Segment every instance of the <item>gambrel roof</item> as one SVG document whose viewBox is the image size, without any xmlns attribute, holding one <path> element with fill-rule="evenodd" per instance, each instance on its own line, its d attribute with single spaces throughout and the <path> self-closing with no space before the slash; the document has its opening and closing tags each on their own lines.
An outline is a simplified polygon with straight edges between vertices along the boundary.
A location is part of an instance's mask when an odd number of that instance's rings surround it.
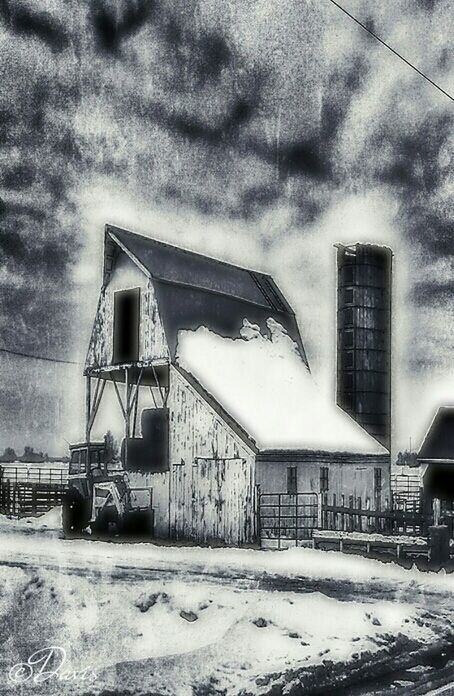
<svg viewBox="0 0 454 696">
<path fill-rule="evenodd" d="M 454 407 L 440 407 L 437 412 L 425 436 L 418 454 L 418 459 L 425 460 L 454 460 Z"/>
<path fill-rule="evenodd" d="M 152 279 L 160 314 L 171 356 L 175 356 L 178 330 L 195 330 L 201 325 L 225 337 L 237 337 L 245 318 L 259 325 L 262 331 L 267 331 L 266 320 L 271 317 L 281 324 L 298 346 L 302 358 L 307 363 L 304 347 L 293 311 L 271 276 L 221 261 L 106 224 L 104 283 L 108 282 L 111 259 L 112 243 L 118 245 Z"/>
</svg>

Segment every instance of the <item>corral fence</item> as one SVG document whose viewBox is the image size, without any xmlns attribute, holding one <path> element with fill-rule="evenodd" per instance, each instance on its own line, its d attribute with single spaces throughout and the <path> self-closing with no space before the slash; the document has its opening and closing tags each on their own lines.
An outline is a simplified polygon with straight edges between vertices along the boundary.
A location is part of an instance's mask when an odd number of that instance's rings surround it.
<svg viewBox="0 0 454 696">
<path fill-rule="evenodd" d="M 279 548 L 286 548 L 290 546 L 298 546 L 312 539 L 314 529 L 318 529 L 319 519 L 319 506 L 317 494 L 311 492 L 294 494 L 280 493 L 260 493 L 259 498 L 259 536 L 262 547 Z"/>
<path fill-rule="evenodd" d="M 421 498 L 408 499 L 404 498 L 385 500 L 383 510 L 378 501 L 351 496 L 341 496 L 336 498 L 335 494 L 303 492 L 298 494 L 278 493 L 259 493 L 258 522 L 259 539 L 262 547 L 281 549 L 301 545 L 311 541 L 316 531 L 351 532 L 417 537 L 426 536 L 433 517 L 424 513 Z M 454 527 L 454 509 L 451 518 Z"/>
<path fill-rule="evenodd" d="M 9 480 L 13 482 L 40 483 L 65 485 L 68 480 L 68 467 L 62 468 L 43 467 L 34 465 L 28 465 L 2 464 L 0 467 L 0 480 Z"/>
<path fill-rule="evenodd" d="M 423 489 L 421 477 L 415 473 L 414 475 L 393 473 L 391 476 L 391 486 L 393 503 L 393 507 L 399 508 L 405 505 L 406 502 L 417 503 L 422 505 Z"/>
<path fill-rule="evenodd" d="M 0 468 L 0 513 L 17 517 L 37 516 L 46 512 L 52 508 L 62 504 L 67 487 L 67 470 L 37 467 L 31 467 L 27 473 L 27 467 L 2 466 Z"/>
<path fill-rule="evenodd" d="M 327 495 L 321 495 L 321 522 L 320 529 L 325 530 L 353 532 L 366 532 L 392 535 L 423 536 L 427 534 L 428 527 L 431 523 L 431 518 L 424 514 L 419 500 L 400 501 L 399 506 L 395 505 L 387 509 L 373 509 L 368 498 L 363 505 L 362 499 L 350 496 L 347 505 L 337 502 L 335 495 L 329 500 Z"/>
</svg>

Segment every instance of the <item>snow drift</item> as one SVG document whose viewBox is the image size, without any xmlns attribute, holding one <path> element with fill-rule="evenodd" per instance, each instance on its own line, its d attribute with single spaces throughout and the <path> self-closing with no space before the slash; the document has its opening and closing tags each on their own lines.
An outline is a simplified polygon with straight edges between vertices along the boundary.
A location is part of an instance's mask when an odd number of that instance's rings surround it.
<svg viewBox="0 0 454 696">
<path fill-rule="evenodd" d="M 201 326 L 195 331 L 181 330 L 178 335 L 177 363 L 198 380 L 256 441 L 259 448 L 310 449 L 375 454 L 383 454 L 387 451 L 332 402 L 329 395 L 320 393 L 294 342 L 279 323 L 271 318 L 267 320 L 269 337 L 262 334 L 259 327 L 245 319 L 237 339 L 225 338 Z"/>
</svg>

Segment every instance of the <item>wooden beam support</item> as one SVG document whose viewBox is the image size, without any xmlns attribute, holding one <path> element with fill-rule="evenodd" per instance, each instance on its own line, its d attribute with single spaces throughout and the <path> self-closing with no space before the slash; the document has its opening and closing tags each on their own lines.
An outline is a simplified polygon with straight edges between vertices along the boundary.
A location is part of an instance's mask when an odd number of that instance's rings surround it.
<svg viewBox="0 0 454 696">
<path fill-rule="evenodd" d="M 143 366 L 139 373 L 136 385 L 135 386 L 135 391 L 132 399 L 132 403 L 134 407 L 133 422 L 132 431 L 133 437 L 136 437 L 136 423 L 137 419 L 138 401 L 139 390 L 143 374 Z"/>
<path fill-rule="evenodd" d="M 127 440 L 130 436 L 130 394 L 131 388 L 130 381 L 129 368 L 125 367 L 125 399 L 126 403 L 125 414 L 125 436 Z"/>
<path fill-rule="evenodd" d="M 153 400 L 154 406 L 156 409 L 157 407 L 157 405 L 156 400 L 154 395 L 153 390 L 151 385 L 149 385 L 150 392 Z"/>
<path fill-rule="evenodd" d="M 90 434 L 99 408 L 106 382 L 105 380 L 98 379 L 97 388 L 95 392 L 95 396 L 92 410 L 89 423 L 89 428 Z M 98 395 L 98 390 L 100 382 L 102 382 L 101 387 Z"/>
<path fill-rule="evenodd" d="M 89 443 L 90 435 L 90 430 L 89 426 L 91 406 L 91 377 L 87 374 L 86 381 L 86 435 L 85 433 L 86 442 Z"/>
<path fill-rule="evenodd" d="M 126 414 L 118 387 L 115 378 L 112 373 L 111 378 L 113 383 L 121 409 L 124 418 L 126 421 Z"/>
<path fill-rule="evenodd" d="M 164 397 L 159 381 L 154 365 L 151 363 L 152 370 L 157 386 L 158 386 L 162 402 L 162 406 L 165 406 L 165 401 Z"/>
</svg>

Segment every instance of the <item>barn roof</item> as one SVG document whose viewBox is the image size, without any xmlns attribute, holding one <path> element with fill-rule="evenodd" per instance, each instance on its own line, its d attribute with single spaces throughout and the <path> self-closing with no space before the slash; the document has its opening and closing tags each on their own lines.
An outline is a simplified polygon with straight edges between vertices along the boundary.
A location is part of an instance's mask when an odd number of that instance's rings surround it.
<svg viewBox="0 0 454 696">
<path fill-rule="evenodd" d="M 211 396 L 215 398 L 256 443 L 259 450 L 307 450 L 336 453 L 343 452 L 372 455 L 387 455 L 387 450 L 335 404 L 330 393 L 319 388 L 295 348 L 295 344 L 279 323 L 269 319 L 270 338 L 260 333 L 248 321 L 235 339 L 221 337 L 204 326 L 194 331 L 179 331 L 177 365 L 193 376 Z"/>
<path fill-rule="evenodd" d="M 183 329 L 194 330 L 203 325 L 225 337 L 237 337 L 245 317 L 259 325 L 263 332 L 267 330 L 266 321 L 271 317 L 280 323 L 297 344 L 303 360 L 307 363 L 303 344 L 293 310 L 270 275 L 244 268 L 218 260 L 112 226 L 106 225 L 106 248 L 109 237 L 132 256 L 134 261 L 153 279 L 160 313 L 170 351 L 174 358 L 178 331 Z"/>
<path fill-rule="evenodd" d="M 418 454 L 419 459 L 448 460 L 454 460 L 454 407 L 440 407 L 437 412 L 426 434 Z"/>
</svg>

